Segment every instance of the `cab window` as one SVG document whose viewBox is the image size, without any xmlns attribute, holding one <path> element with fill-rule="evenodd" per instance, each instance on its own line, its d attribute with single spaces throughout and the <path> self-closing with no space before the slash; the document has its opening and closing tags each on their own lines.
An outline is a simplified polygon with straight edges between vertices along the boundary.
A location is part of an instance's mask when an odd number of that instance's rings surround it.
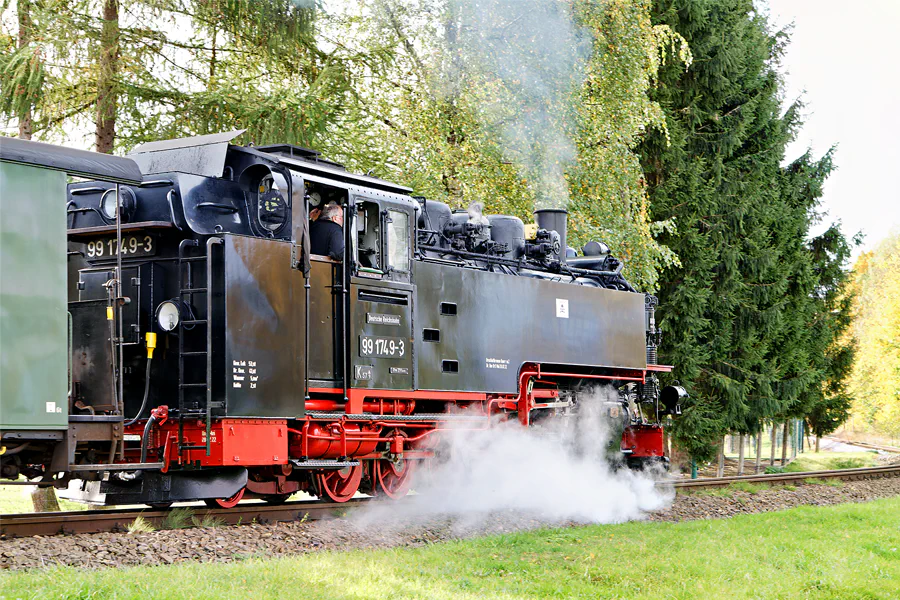
<svg viewBox="0 0 900 600">
<path fill-rule="evenodd" d="M 405 272 L 409 270 L 409 218 L 407 213 L 394 210 L 388 210 L 387 237 L 387 244 L 388 264 L 392 269 Z"/>
<path fill-rule="evenodd" d="M 380 249 L 379 207 L 377 203 L 368 201 L 357 201 L 356 223 L 357 237 L 357 257 L 358 265 L 363 268 L 378 270 L 382 269 Z"/>
</svg>

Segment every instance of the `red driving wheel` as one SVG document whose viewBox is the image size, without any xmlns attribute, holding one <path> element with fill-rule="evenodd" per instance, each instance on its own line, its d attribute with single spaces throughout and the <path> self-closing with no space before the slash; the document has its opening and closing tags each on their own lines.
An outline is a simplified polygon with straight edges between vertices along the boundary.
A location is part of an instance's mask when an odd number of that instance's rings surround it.
<svg viewBox="0 0 900 600">
<path fill-rule="evenodd" d="M 315 485 L 320 499 L 340 503 L 346 502 L 352 498 L 359 489 L 363 473 L 362 463 L 357 465 L 338 470 L 317 473 L 314 477 Z"/>
<path fill-rule="evenodd" d="M 231 497 L 226 499 L 205 499 L 204 502 L 211 508 L 224 508 L 226 509 L 235 507 L 242 499 L 246 488 L 241 488 L 238 492 Z"/>
<path fill-rule="evenodd" d="M 386 459 L 374 460 L 373 471 L 373 481 L 376 494 L 383 494 L 392 499 L 398 499 L 404 497 L 409 491 L 413 478 L 413 473 L 416 468 L 416 461 L 408 460 L 391 461 Z"/>
</svg>

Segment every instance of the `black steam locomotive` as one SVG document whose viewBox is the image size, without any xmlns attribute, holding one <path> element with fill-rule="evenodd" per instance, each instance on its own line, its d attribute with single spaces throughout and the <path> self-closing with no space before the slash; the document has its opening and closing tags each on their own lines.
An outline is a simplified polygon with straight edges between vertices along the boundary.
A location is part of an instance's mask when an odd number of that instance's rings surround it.
<svg viewBox="0 0 900 600">
<path fill-rule="evenodd" d="M 358 491 L 395 497 L 406 494 L 417 466 L 432 458 L 443 430 L 487 427 L 499 418 L 530 426 L 577 412 L 580 391 L 599 382 L 618 389 L 618 398 L 603 409 L 622 432 L 615 451 L 630 467 L 665 461 L 659 416 L 676 412 L 684 391 L 674 386 L 661 391 L 655 374 L 672 368 L 656 364 L 655 297 L 637 292 L 621 275 L 622 265 L 602 242 L 589 242 L 579 255 L 566 245 L 566 213 L 562 210 L 536 211 L 537 230 L 529 237 L 520 218 L 483 214 L 478 205 L 456 212 L 445 204 L 412 196 L 409 188 L 348 171 L 311 150 L 288 145 L 243 147 L 230 144 L 234 133 L 144 144 L 128 156 L 140 169 L 140 182 L 130 185 L 93 180 L 70 184 L 65 205 L 68 233 L 68 311 L 71 317 L 69 397 L 55 399 L 68 410 L 68 426 L 55 438 L 39 439 L 0 423 L 5 439 L 30 444 L 4 463 L 3 476 L 42 476 L 92 502 L 161 504 L 200 499 L 226 508 L 249 496 L 279 502 L 301 489 L 330 501 L 346 501 Z M 344 254 L 340 260 L 315 254 L 309 245 L 310 211 L 333 203 L 343 213 Z"/>
</svg>

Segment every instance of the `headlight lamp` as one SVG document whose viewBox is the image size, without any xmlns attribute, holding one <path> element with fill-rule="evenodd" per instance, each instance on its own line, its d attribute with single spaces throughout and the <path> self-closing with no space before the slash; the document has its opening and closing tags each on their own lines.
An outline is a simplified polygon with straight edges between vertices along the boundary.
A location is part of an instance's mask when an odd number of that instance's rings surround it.
<svg viewBox="0 0 900 600">
<path fill-rule="evenodd" d="M 173 331 L 178 325 L 180 321 L 180 313 L 179 306 L 173 301 L 169 300 L 161 303 L 158 307 L 156 313 L 156 318 L 159 326 L 162 331 L 169 332 Z"/>
<path fill-rule="evenodd" d="M 119 186 L 119 209 L 122 222 L 128 222 L 134 213 L 136 206 L 136 198 L 133 190 L 126 186 Z M 110 221 L 115 221 L 116 217 L 116 188 L 107 189 L 101 196 L 100 205 L 100 211 L 104 218 Z"/>
</svg>

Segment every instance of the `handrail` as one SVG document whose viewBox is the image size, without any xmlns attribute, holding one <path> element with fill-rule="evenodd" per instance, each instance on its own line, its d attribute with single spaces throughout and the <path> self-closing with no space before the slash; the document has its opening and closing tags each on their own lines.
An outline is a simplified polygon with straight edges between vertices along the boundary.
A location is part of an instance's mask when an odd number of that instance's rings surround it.
<svg viewBox="0 0 900 600">
<path fill-rule="evenodd" d="M 66 311 L 67 317 L 67 342 L 68 381 L 68 390 L 67 395 L 71 398 L 73 391 L 73 318 L 70 311 Z"/>
<path fill-rule="evenodd" d="M 212 404 L 213 400 L 212 393 L 212 359 L 213 343 L 212 338 L 213 290 L 212 281 L 213 273 L 212 248 L 216 245 L 224 244 L 224 239 L 220 237 L 212 237 L 207 240 L 206 262 L 207 272 L 206 286 L 207 306 L 207 323 L 206 327 L 207 333 L 206 376 L 207 397 L 206 408 L 206 456 L 211 456 L 211 432 Z"/>
</svg>

